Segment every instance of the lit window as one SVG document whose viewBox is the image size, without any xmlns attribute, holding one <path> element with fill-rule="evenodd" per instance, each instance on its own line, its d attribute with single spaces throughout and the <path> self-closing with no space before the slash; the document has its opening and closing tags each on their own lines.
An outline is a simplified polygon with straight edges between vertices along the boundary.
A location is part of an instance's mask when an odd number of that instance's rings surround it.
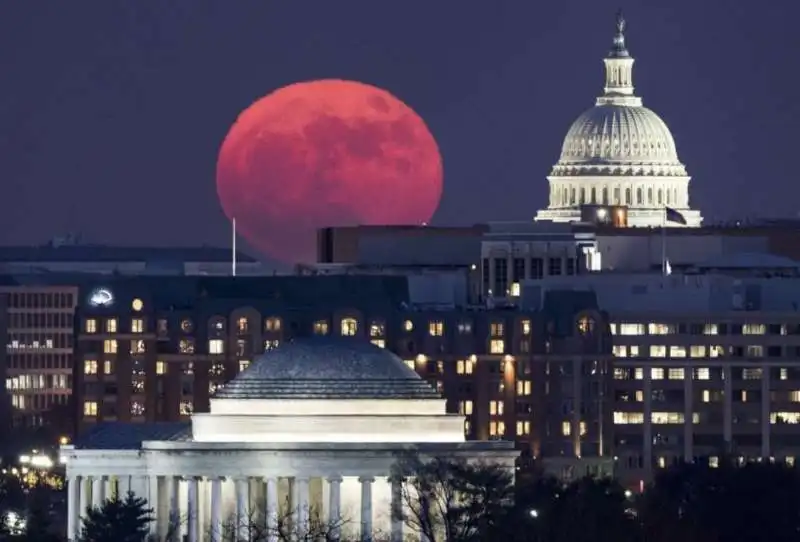
<svg viewBox="0 0 800 542">
<path fill-rule="evenodd" d="M 314 322 L 313 329 L 314 334 L 323 336 L 328 334 L 329 329 L 328 328 L 328 322 L 325 320 L 321 320 Z"/>
<path fill-rule="evenodd" d="M 358 327 L 358 323 L 356 319 L 352 318 L 343 318 L 340 323 L 341 325 L 341 336 L 355 336 L 357 332 Z"/>
<path fill-rule="evenodd" d="M 615 425 L 638 424 L 644 424 L 644 414 L 641 412 L 613 412 L 613 422 Z"/>
<path fill-rule="evenodd" d="M 637 380 L 643 380 L 644 376 L 644 369 L 642 368 L 635 368 L 634 371 L 634 379 Z"/>
<path fill-rule="evenodd" d="M 683 380 L 685 376 L 685 372 L 683 368 L 669 368 L 667 374 L 667 378 L 670 380 Z"/>
<path fill-rule="evenodd" d="M 97 331 L 97 320 L 92 318 L 93 319 L 87 319 L 85 322 L 85 332 L 88 333 L 96 333 Z"/>
<path fill-rule="evenodd" d="M 143 402 L 137 401 L 133 401 L 131 404 L 130 412 L 132 416 L 144 416 L 145 412 L 145 406 Z"/>
<path fill-rule="evenodd" d="M 614 345 L 612 348 L 612 352 L 615 357 L 627 357 L 627 346 L 623 345 Z"/>
<path fill-rule="evenodd" d="M 762 368 L 744 368 L 742 371 L 742 380 L 760 380 L 762 377 Z"/>
<path fill-rule="evenodd" d="M 247 318 L 245 317 L 240 317 L 237 321 L 237 329 L 239 333 L 247 333 L 249 329 L 249 322 Z"/>
<path fill-rule="evenodd" d="M 115 318 L 110 318 L 106 320 L 106 333 L 116 333 L 118 328 L 117 323 L 117 319 Z"/>
<path fill-rule="evenodd" d="M 194 354 L 194 343 L 193 339 L 181 339 L 179 342 L 179 353 L 184 354 Z"/>
<path fill-rule="evenodd" d="M 140 318 L 135 318 L 131 320 L 131 333 L 144 333 L 144 320 Z"/>
<path fill-rule="evenodd" d="M 192 401 L 188 400 L 180 401 L 179 410 L 179 414 L 183 416 L 190 416 L 193 412 L 193 405 Z"/>
<path fill-rule="evenodd" d="M 146 348 L 145 345 L 145 341 L 141 340 L 132 340 L 130 344 L 130 354 L 134 355 L 141 354 L 145 353 Z"/>
<path fill-rule="evenodd" d="M 272 349 L 277 348 L 279 344 L 279 340 L 265 340 L 264 343 L 264 352 L 266 352 Z"/>
<path fill-rule="evenodd" d="M 385 348 L 385 340 L 383 339 L 373 339 L 372 338 L 371 343 L 381 348 Z"/>
<path fill-rule="evenodd" d="M 517 395 L 524 396 L 531 395 L 532 391 L 532 385 L 531 381 L 527 380 L 517 380 Z"/>
<path fill-rule="evenodd" d="M 710 380 L 710 368 L 695 368 L 694 371 L 694 380 Z"/>
<path fill-rule="evenodd" d="M 522 435 L 530 435 L 530 421 L 518 421 L 516 424 L 516 434 L 521 436 Z"/>
<path fill-rule="evenodd" d="M 570 436 L 571 434 L 571 423 L 568 421 L 563 421 L 562 424 L 561 431 L 563 436 Z"/>
<path fill-rule="evenodd" d="M 208 341 L 208 353 L 214 355 L 224 354 L 224 341 L 221 339 L 212 339 Z"/>
<path fill-rule="evenodd" d="M 657 323 L 649 323 L 648 326 L 648 334 L 653 335 L 662 335 L 673 334 L 675 330 L 673 326 L 669 324 Z"/>
<path fill-rule="evenodd" d="M 504 413 L 504 401 L 490 401 L 489 405 L 490 407 L 490 415 L 498 415 L 502 416 Z"/>
<path fill-rule="evenodd" d="M 190 319 L 186 318 L 182 320 L 180 325 L 181 329 L 184 333 L 190 333 L 193 329 L 193 323 Z"/>
<path fill-rule="evenodd" d="M 690 347 L 689 353 L 690 357 L 695 358 L 702 358 L 706 356 L 706 345 L 695 345 Z"/>
<path fill-rule="evenodd" d="M 593 332 L 595 323 L 593 319 L 588 317 L 581 317 L 578 322 L 578 329 L 581 334 L 588 334 Z"/>
<path fill-rule="evenodd" d="M 249 367 L 251 361 L 247 360 L 239 360 L 239 371 L 241 372 L 245 370 Z"/>
<path fill-rule="evenodd" d="M 457 324 L 458 333 L 463 335 L 470 334 L 472 331 L 472 323 L 469 321 L 462 321 Z"/>
<path fill-rule="evenodd" d="M 281 327 L 281 319 L 276 317 L 270 317 L 265 320 L 265 331 L 271 331 L 275 332 L 280 331 Z"/>
<path fill-rule="evenodd" d="M 132 309 L 137 312 L 141 311 L 143 308 L 143 302 L 141 299 L 137 298 L 132 301 Z"/>
<path fill-rule="evenodd" d="M 84 404 L 84 416 L 97 416 L 98 412 L 98 403 L 94 401 L 85 401 Z"/>
<path fill-rule="evenodd" d="M 443 336 L 444 326 L 443 321 L 430 321 L 429 324 L 429 334 L 432 336 Z"/>
<path fill-rule="evenodd" d="M 383 337 L 385 334 L 385 325 L 381 322 L 372 322 L 370 326 L 370 337 Z"/>
<path fill-rule="evenodd" d="M 470 399 L 466 401 L 459 402 L 459 413 L 462 415 L 471 415 L 473 411 L 473 403 Z"/>
<path fill-rule="evenodd" d="M 800 424 L 800 412 L 772 412 L 770 415 L 770 424 Z"/>
<path fill-rule="evenodd" d="M 742 328 L 742 335 L 762 335 L 766 334 L 766 324 L 744 324 Z"/>
<path fill-rule="evenodd" d="M 117 353 L 118 349 L 117 341 L 116 340 L 112 340 L 106 339 L 108 340 L 104 340 L 104 353 Z"/>
<path fill-rule="evenodd" d="M 492 339 L 490 342 L 490 354 L 500 354 L 504 353 L 504 341 L 501 339 Z"/>
<path fill-rule="evenodd" d="M 113 370 L 113 362 L 110 360 L 104 360 L 103 369 L 104 374 L 108 375 L 112 374 Z"/>
<path fill-rule="evenodd" d="M 653 345 L 649 347 L 649 353 L 650 357 L 661 358 L 666 357 L 667 351 L 667 347 L 664 345 Z"/>
<path fill-rule="evenodd" d="M 95 360 L 86 360 L 84 363 L 84 374 L 90 375 L 93 374 L 97 374 L 98 370 L 98 362 Z"/>
<path fill-rule="evenodd" d="M 706 335 L 717 335 L 718 333 L 718 328 L 717 324 L 706 324 L 704 325 L 703 334 Z"/>
<path fill-rule="evenodd" d="M 162 361 L 157 361 L 156 364 L 156 373 L 157 375 L 161 375 L 166 374 L 167 370 L 167 367 L 166 362 Z"/>
<path fill-rule="evenodd" d="M 504 324 L 501 322 L 494 322 L 490 324 L 490 335 L 493 337 L 504 337 Z"/>
<path fill-rule="evenodd" d="M 684 412 L 651 412 L 651 422 L 654 424 L 680 424 L 684 423 Z"/>
<path fill-rule="evenodd" d="M 683 346 L 671 346 L 669 353 L 670 357 L 675 358 L 685 358 L 687 354 L 686 348 Z"/>
<path fill-rule="evenodd" d="M 403 326 L 404 331 L 409 332 L 413 331 L 414 326 L 412 321 L 410 320 L 405 320 Z"/>
<path fill-rule="evenodd" d="M 645 327 L 644 324 L 636 323 L 621 323 L 619 327 L 619 335 L 644 335 L 645 331 Z"/>
<path fill-rule="evenodd" d="M 651 379 L 654 380 L 663 380 L 664 378 L 664 369 L 662 368 L 651 368 L 650 373 L 651 371 Z"/>
<path fill-rule="evenodd" d="M 524 335 L 530 335 L 531 331 L 531 321 L 527 319 L 526 319 L 521 322 L 522 333 Z"/>
</svg>

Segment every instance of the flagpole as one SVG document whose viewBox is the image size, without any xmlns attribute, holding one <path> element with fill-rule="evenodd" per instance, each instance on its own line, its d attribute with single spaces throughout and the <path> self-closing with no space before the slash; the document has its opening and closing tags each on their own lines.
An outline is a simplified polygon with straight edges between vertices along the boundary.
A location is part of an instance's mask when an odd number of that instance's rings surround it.
<svg viewBox="0 0 800 542">
<path fill-rule="evenodd" d="M 232 276 L 236 276 L 237 259 L 236 248 L 236 219 L 232 217 Z"/>
<path fill-rule="evenodd" d="M 662 221 L 661 252 L 661 261 L 662 275 L 665 276 L 667 275 L 667 262 L 666 239 L 667 211 L 667 208 L 668 207 L 664 206 L 662 211 Z"/>
</svg>

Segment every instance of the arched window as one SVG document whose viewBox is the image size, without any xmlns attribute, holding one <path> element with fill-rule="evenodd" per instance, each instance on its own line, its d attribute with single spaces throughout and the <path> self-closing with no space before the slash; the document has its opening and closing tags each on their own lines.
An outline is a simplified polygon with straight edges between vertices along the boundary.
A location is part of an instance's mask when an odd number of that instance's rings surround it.
<svg viewBox="0 0 800 542">
<path fill-rule="evenodd" d="M 591 318 L 586 316 L 583 316 L 578 319 L 577 325 L 578 331 L 583 335 L 591 334 L 594 330 L 595 321 Z"/>
<path fill-rule="evenodd" d="M 576 203 L 576 189 L 573 187 L 572 186 L 570 193 L 570 203 L 571 205 L 575 205 Z"/>
<path fill-rule="evenodd" d="M 620 197 L 621 193 L 620 191 L 620 187 L 615 187 L 613 193 L 614 200 L 613 203 L 616 204 L 620 204 Z"/>
<path fill-rule="evenodd" d="M 639 205 L 641 205 L 644 203 L 643 198 L 643 190 L 640 186 L 637 189 L 637 202 L 635 202 Z"/>
<path fill-rule="evenodd" d="M 585 187 L 581 187 L 580 190 L 580 195 L 579 202 L 577 203 L 581 204 L 586 203 L 586 191 Z"/>
<path fill-rule="evenodd" d="M 601 202 L 604 204 L 608 204 L 609 203 L 608 196 L 608 188 L 604 186 L 602 190 Z"/>
<path fill-rule="evenodd" d="M 281 327 L 281 319 L 277 317 L 270 317 L 264 320 L 264 327 L 265 331 L 269 331 L 273 332 L 280 331 Z"/>
<path fill-rule="evenodd" d="M 666 204 L 669 205 L 671 204 L 671 200 L 672 190 L 668 189 L 666 191 Z"/>
<path fill-rule="evenodd" d="M 663 191 L 662 189 L 658 189 L 657 194 L 657 201 L 658 205 L 663 205 Z"/>
<path fill-rule="evenodd" d="M 568 192 L 567 188 L 563 188 L 561 205 L 563 206 L 568 204 L 569 203 L 568 198 Z"/>
<path fill-rule="evenodd" d="M 596 188 L 594 187 L 593 186 L 590 190 L 590 199 L 589 203 L 597 203 L 596 192 Z"/>
<path fill-rule="evenodd" d="M 358 328 L 358 323 L 356 319 L 352 318 L 343 318 L 341 321 L 341 336 L 352 336 L 356 335 Z"/>
<path fill-rule="evenodd" d="M 237 331 L 240 333 L 247 333 L 249 329 L 249 322 L 247 318 L 245 317 L 241 317 L 237 319 Z"/>
<path fill-rule="evenodd" d="M 652 187 L 649 187 L 647 193 L 647 201 L 648 205 L 652 205 L 654 200 L 653 199 L 653 191 Z"/>
</svg>

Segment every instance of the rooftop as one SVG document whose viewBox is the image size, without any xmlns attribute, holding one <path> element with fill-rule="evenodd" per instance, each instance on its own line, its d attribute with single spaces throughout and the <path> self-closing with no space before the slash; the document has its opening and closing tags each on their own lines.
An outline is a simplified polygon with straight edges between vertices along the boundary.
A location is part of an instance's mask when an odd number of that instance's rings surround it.
<svg viewBox="0 0 800 542">
<path fill-rule="evenodd" d="M 231 249 L 214 247 L 147 247 L 82 244 L 61 245 L 47 244 L 35 246 L 0 246 L 0 262 L 194 262 L 230 262 L 232 258 Z M 256 259 L 241 252 L 237 252 L 237 261 L 243 263 L 258 263 Z"/>
<path fill-rule="evenodd" d="M 215 399 L 439 399 L 440 395 L 392 352 L 359 339 L 334 338 L 315 338 L 290 341 L 261 355 L 252 365 L 217 392 Z"/>
</svg>

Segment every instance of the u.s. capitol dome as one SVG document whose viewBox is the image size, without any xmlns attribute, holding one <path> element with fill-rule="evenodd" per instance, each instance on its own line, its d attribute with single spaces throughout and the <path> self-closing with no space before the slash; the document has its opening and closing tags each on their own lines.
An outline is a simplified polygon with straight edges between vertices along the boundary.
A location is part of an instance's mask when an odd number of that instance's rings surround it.
<svg viewBox="0 0 800 542">
<path fill-rule="evenodd" d="M 603 95 L 597 98 L 595 106 L 582 113 L 571 125 L 564 140 L 560 157 L 548 177 L 550 192 L 548 209 L 539 211 L 535 220 L 562 222 L 581 221 L 581 207 L 587 205 L 617 205 L 627 207 L 627 226 L 642 227 L 663 226 L 667 207 L 680 213 L 690 228 L 700 226 L 702 219 L 700 213 L 689 206 L 689 175 L 679 159 L 675 141 L 666 123 L 653 111 L 643 106 L 642 99 L 634 94 L 632 71 L 634 60 L 627 49 L 625 41 L 625 20 L 619 15 L 613 45 L 605 60 L 606 79 Z"/>
</svg>

